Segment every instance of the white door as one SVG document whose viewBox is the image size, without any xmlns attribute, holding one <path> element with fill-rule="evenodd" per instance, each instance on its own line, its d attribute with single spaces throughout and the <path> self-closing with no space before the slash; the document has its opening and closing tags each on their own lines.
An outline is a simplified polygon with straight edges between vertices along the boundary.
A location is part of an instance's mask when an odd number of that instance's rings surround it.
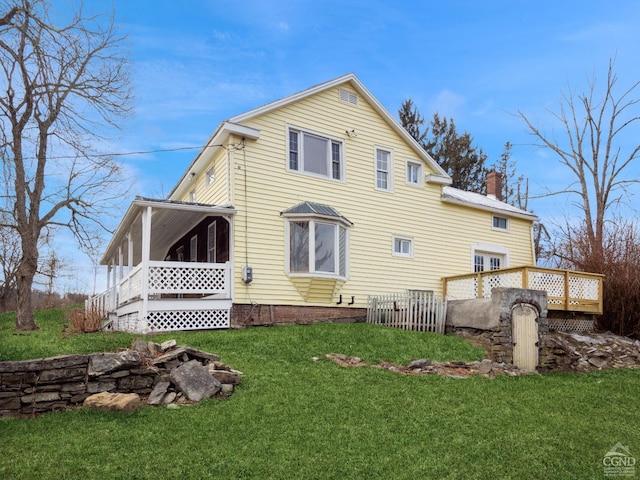
<svg viewBox="0 0 640 480">
<path fill-rule="evenodd" d="M 536 309 L 530 305 L 526 304 L 521 304 L 515 306 L 512 310 L 512 329 L 513 351 L 513 362 L 517 367 L 527 370 L 535 370 L 538 364 L 538 325 L 537 321 L 538 314 Z"/>
</svg>

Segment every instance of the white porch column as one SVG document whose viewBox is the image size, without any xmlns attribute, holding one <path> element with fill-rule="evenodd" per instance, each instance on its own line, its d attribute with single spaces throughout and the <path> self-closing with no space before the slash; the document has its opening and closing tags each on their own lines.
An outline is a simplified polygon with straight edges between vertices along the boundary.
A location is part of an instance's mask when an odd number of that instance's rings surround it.
<svg viewBox="0 0 640 480">
<path fill-rule="evenodd" d="M 124 273 L 123 264 L 124 262 L 122 245 L 120 244 L 118 248 L 118 281 L 121 281 L 124 277 Z"/>
<path fill-rule="evenodd" d="M 152 207 L 148 205 L 145 210 L 142 211 L 142 242 L 141 246 L 142 250 L 141 261 L 141 267 L 142 281 L 141 292 L 142 306 L 139 321 L 144 324 L 143 329 L 147 329 L 146 321 L 147 323 L 149 288 L 149 269 L 150 253 L 151 231 Z"/>
<path fill-rule="evenodd" d="M 116 262 L 115 256 L 111 258 L 110 264 L 111 282 L 111 286 L 116 286 L 118 283 L 117 275 Z"/>
<path fill-rule="evenodd" d="M 127 248 L 128 254 L 128 259 L 127 264 L 130 272 L 134 267 L 133 263 L 133 259 L 134 257 L 133 252 L 134 244 L 131 229 L 130 229 L 127 235 L 128 249 Z"/>
</svg>

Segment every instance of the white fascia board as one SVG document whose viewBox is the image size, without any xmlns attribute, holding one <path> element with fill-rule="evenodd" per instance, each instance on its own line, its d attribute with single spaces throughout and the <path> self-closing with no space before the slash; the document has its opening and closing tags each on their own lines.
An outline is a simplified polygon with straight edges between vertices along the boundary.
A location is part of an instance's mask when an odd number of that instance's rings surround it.
<svg viewBox="0 0 640 480">
<path fill-rule="evenodd" d="M 394 131 L 400 135 L 406 142 L 412 146 L 417 156 L 430 167 L 437 172 L 436 177 L 441 177 L 444 179 L 451 179 L 448 175 L 440 166 L 415 140 L 371 93 L 357 77 L 352 72 L 335 79 L 313 86 L 302 91 L 267 104 L 239 115 L 230 118 L 228 122 L 241 122 L 246 120 L 292 103 L 333 87 L 348 83 L 373 106 L 374 110 L 384 118 Z"/>
<path fill-rule="evenodd" d="M 172 199 L 178 198 L 182 196 L 190 184 L 190 173 L 202 170 L 228 138 L 231 134 L 250 140 L 257 140 L 260 136 L 260 130 L 230 121 L 226 121 L 221 123 L 214 133 L 209 139 L 183 174 L 181 178 L 167 198 Z"/>
<path fill-rule="evenodd" d="M 466 201 L 455 198 L 449 197 L 442 197 L 443 202 L 455 204 L 468 207 L 486 211 L 510 217 L 520 218 L 534 222 L 539 220 L 539 217 L 533 214 L 516 212 L 511 210 L 488 206 Z"/>
<path fill-rule="evenodd" d="M 354 74 L 351 73 L 337 78 L 308 88 L 299 92 L 266 104 L 262 106 L 248 111 L 230 118 L 228 122 L 241 122 L 300 100 L 317 93 L 352 80 L 356 78 Z"/>
<path fill-rule="evenodd" d="M 110 240 L 99 263 L 101 265 L 108 264 L 111 258 L 116 252 L 118 247 L 124 238 L 128 233 L 131 226 L 141 211 L 136 204 L 135 199 L 130 205 L 113 235 Z"/>
<path fill-rule="evenodd" d="M 400 135 L 407 143 L 411 145 L 418 156 L 421 159 L 434 170 L 437 172 L 436 177 L 450 178 L 446 172 L 424 149 L 406 130 L 366 88 L 355 75 L 352 75 L 351 82 L 358 92 L 366 98 L 377 112 L 383 117 L 396 133 Z"/>
</svg>

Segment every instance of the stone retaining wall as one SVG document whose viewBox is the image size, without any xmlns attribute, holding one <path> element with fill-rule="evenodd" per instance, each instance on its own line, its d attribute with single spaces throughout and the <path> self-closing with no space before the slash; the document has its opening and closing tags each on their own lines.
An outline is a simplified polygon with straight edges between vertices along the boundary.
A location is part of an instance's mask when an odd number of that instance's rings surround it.
<svg viewBox="0 0 640 480">
<path fill-rule="evenodd" d="M 100 392 L 134 393 L 147 398 L 159 383 L 165 386 L 165 395 L 155 402 L 163 405 L 163 398 L 178 402 L 188 403 L 188 399 L 171 384 L 171 373 L 180 366 L 194 360 L 207 369 L 220 386 L 215 393 L 228 396 L 240 381 L 240 373 L 219 362 L 219 356 L 190 348 L 176 346 L 174 341 L 166 342 L 162 345 L 137 339 L 133 348 L 122 352 L 112 352 L 78 355 L 65 355 L 33 360 L 0 362 L 0 417 L 32 416 L 40 413 L 65 409 L 81 405 L 87 397 Z"/>
</svg>

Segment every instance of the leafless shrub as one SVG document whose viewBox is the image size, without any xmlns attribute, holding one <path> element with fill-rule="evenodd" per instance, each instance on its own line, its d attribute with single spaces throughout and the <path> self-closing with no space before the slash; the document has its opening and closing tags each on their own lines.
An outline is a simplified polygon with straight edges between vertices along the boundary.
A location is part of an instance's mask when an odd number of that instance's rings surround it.
<svg viewBox="0 0 640 480">
<path fill-rule="evenodd" d="M 575 227 L 566 224 L 561 230 L 556 238 L 554 254 L 559 261 L 558 267 L 573 268 L 584 271 L 604 274 L 603 291 L 604 314 L 598 319 L 600 328 L 621 335 L 626 335 L 640 338 L 640 231 L 636 223 L 623 219 L 616 219 L 605 224 L 602 252 L 595 252 L 583 226 Z"/>
<path fill-rule="evenodd" d="M 104 316 L 95 309 L 87 310 L 80 308 L 67 311 L 64 316 L 70 321 L 70 325 L 66 323 L 63 327 L 63 334 L 66 336 L 82 333 L 92 333 L 102 331 L 102 323 Z"/>
</svg>

